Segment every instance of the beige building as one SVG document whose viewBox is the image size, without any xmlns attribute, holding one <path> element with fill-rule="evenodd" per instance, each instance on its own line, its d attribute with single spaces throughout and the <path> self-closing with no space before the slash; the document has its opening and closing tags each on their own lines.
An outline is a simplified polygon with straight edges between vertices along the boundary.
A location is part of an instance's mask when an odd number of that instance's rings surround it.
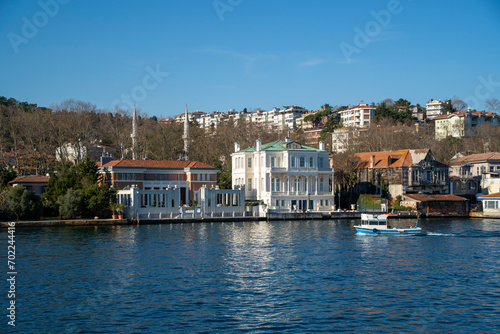
<svg viewBox="0 0 500 334">
<path fill-rule="evenodd" d="M 464 111 L 459 111 L 445 115 L 438 116 L 434 118 L 435 124 L 435 140 L 441 140 L 450 137 L 461 138 L 467 136 L 480 124 L 489 123 L 497 127 L 500 123 L 500 117 L 497 113 L 481 111 L 473 111 L 468 110 Z"/>
</svg>

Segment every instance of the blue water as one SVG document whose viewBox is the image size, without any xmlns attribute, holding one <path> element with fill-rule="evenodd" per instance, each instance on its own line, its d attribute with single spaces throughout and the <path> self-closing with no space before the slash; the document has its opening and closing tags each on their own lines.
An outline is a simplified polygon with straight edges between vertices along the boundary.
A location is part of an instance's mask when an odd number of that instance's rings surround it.
<svg viewBox="0 0 500 334">
<path fill-rule="evenodd" d="M 17 313 L 15 332 L 22 333 L 329 333 L 335 332 L 376 333 L 400 332 L 449 333 L 500 332 L 500 220 L 456 220 L 424 220 L 419 224 L 430 233 L 426 236 L 393 237 L 356 235 L 350 220 L 184 224 L 111 227 L 71 227 L 28 229 L 16 228 L 17 269 L 16 296 Z M 9 332 L 5 316 L 0 331 Z M 6 245 L 6 233 L 2 231 L 2 245 Z M 8 306 L 5 296 L 2 309 Z"/>
</svg>

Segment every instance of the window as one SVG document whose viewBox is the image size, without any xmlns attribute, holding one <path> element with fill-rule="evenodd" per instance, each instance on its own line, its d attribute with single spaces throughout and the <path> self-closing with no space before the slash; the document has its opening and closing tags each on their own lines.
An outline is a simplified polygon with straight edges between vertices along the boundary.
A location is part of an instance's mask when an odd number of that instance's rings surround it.
<svg viewBox="0 0 500 334">
<path fill-rule="evenodd" d="M 252 168 L 252 158 L 248 158 L 248 166 L 247 164 L 248 168 Z"/>
<path fill-rule="evenodd" d="M 322 192 L 324 191 L 324 179 L 325 178 L 321 177 L 319 179 L 319 191 Z"/>
<path fill-rule="evenodd" d="M 279 178 L 275 177 L 277 178 L 272 178 L 271 183 L 271 191 L 281 192 L 280 191 L 280 182 Z"/>
<path fill-rule="evenodd" d="M 494 172 L 494 166 L 490 166 L 490 172 Z"/>
<path fill-rule="evenodd" d="M 304 191 L 309 191 L 308 186 L 308 178 L 306 178 L 308 177 L 304 178 Z"/>
<path fill-rule="evenodd" d="M 314 158 L 312 157 L 310 157 L 309 162 L 309 167 L 314 167 Z"/>
<path fill-rule="evenodd" d="M 277 167 L 281 167 L 281 159 L 279 156 L 277 159 Z M 500 167 L 498 168 L 499 170 L 500 168 Z"/>
<path fill-rule="evenodd" d="M 275 157 L 271 157 L 271 167 L 275 167 L 276 159 Z"/>
<path fill-rule="evenodd" d="M 295 157 L 294 157 L 289 158 L 291 159 L 291 167 L 294 168 L 296 167 L 296 164 Z"/>
<path fill-rule="evenodd" d="M 249 191 L 252 191 L 252 178 L 248 178 L 248 186 L 247 186 Z"/>
<path fill-rule="evenodd" d="M 318 157 L 318 168 L 323 168 L 323 157 Z"/>
<path fill-rule="evenodd" d="M 300 168 L 304 168 L 305 166 L 305 159 L 304 157 L 300 157 L 299 162 L 299 166 Z"/>
</svg>

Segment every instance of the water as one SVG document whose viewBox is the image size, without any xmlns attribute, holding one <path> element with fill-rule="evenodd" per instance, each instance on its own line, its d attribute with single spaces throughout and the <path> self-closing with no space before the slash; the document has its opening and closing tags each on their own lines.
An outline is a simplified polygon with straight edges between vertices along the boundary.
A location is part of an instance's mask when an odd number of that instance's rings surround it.
<svg viewBox="0 0 500 334">
<path fill-rule="evenodd" d="M 352 220 L 219 223 L 109 227 L 72 227 L 29 229 L 16 228 L 17 269 L 16 296 L 17 309 L 16 332 L 23 333 L 301 333 L 364 332 L 491 333 L 500 331 L 500 220 L 451 220 L 424 220 L 419 224 L 430 233 L 426 236 L 360 236 L 355 234 Z M 0 331 L 9 332 L 5 315 Z M 6 233 L 2 234 L 5 246 Z"/>
</svg>

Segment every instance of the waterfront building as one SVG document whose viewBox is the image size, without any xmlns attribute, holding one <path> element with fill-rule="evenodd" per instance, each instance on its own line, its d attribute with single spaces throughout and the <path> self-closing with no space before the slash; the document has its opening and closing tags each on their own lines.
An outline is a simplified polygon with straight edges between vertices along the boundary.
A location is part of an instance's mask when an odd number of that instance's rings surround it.
<svg viewBox="0 0 500 334">
<path fill-rule="evenodd" d="M 33 192 L 35 195 L 40 196 L 44 193 L 48 185 L 50 177 L 49 176 L 35 175 L 29 175 L 25 176 L 19 176 L 9 182 L 10 186 L 22 186 L 28 190 Z"/>
<path fill-rule="evenodd" d="M 404 194 L 400 203 L 400 205 L 416 209 L 420 216 L 432 216 L 436 217 L 445 216 L 468 216 L 469 210 L 469 203 L 468 199 L 463 197 L 449 194 Z"/>
<path fill-rule="evenodd" d="M 382 185 L 382 178 L 388 186 L 388 190 L 392 198 L 402 194 L 414 193 L 447 194 L 449 187 L 449 177 L 448 166 L 435 160 L 433 155 L 430 149 L 421 149 L 417 150 L 405 150 L 355 153 L 355 157 L 359 159 L 356 169 L 359 183 L 356 190 L 361 193 L 369 193 L 370 189 Z"/>
<path fill-rule="evenodd" d="M 203 186 L 195 193 L 195 199 L 200 211 L 199 213 L 204 217 L 242 217 L 245 213 L 245 191 L 244 186 L 237 186 L 232 189 L 220 189 L 217 187 L 210 187 Z"/>
<path fill-rule="evenodd" d="M 235 151 L 232 155 L 232 180 L 233 188 L 245 185 L 245 199 L 253 201 L 263 201 L 269 208 L 290 211 L 298 210 L 303 211 L 307 210 L 322 211 L 331 210 L 334 204 L 333 181 L 334 172 L 333 168 L 329 168 L 329 153 L 324 150 L 324 142 L 320 142 L 319 149 L 308 147 L 287 138 L 284 142 L 280 140 L 265 144 L 257 139 L 256 146 L 240 150 L 239 142 L 235 144 Z"/>
<path fill-rule="evenodd" d="M 490 152 L 488 153 L 482 153 L 459 157 L 450 161 L 450 176 L 460 177 L 461 178 L 460 182 L 463 182 L 464 176 L 466 178 L 478 180 L 479 184 L 476 193 L 481 193 L 486 194 L 495 193 L 500 191 L 500 152 Z"/>
<path fill-rule="evenodd" d="M 159 219 L 176 218 L 181 211 L 181 195 L 180 188 L 175 185 L 172 187 L 168 186 L 163 188 L 145 189 L 141 189 L 134 184 L 117 191 L 117 203 L 124 204 L 124 216 L 128 219 Z"/>
<path fill-rule="evenodd" d="M 479 197 L 480 198 L 478 199 L 482 201 L 483 215 L 485 217 L 487 217 L 500 218 L 500 192 L 495 192 L 497 193 L 493 193 Z"/>
<path fill-rule="evenodd" d="M 426 102 L 426 113 L 427 118 L 432 120 L 433 119 L 438 116 L 444 115 L 444 111 L 449 102 L 445 101 L 435 100 L 431 99 L 427 104 Z"/>
<path fill-rule="evenodd" d="M 185 204 L 194 199 L 194 192 L 198 191 L 204 184 L 208 187 L 216 186 L 218 169 L 206 164 L 197 161 L 149 160 L 114 160 L 104 164 L 100 168 L 103 183 L 109 186 L 120 190 L 134 185 L 141 190 L 159 190 L 177 187 L 180 192 L 180 200 Z"/>
<path fill-rule="evenodd" d="M 438 116 L 434 118 L 435 124 L 435 140 L 441 140 L 451 136 L 451 137 L 460 138 L 470 136 L 475 128 L 479 125 L 487 123 L 491 124 L 493 126 L 498 126 L 500 123 L 500 117 L 497 113 L 481 111 L 471 111 L 470 109 L 465 111 L 459 111 L 444 115 Z"/>
<path fill-rule="evenodd" d="M 339 112 L 342 123 L 344 127 L 356 127 L 361 128 L 368 127 L 373 119 L 376 108 L 368 105 L 364 103 L 361 103 L 357 105 L 344 110 L 340 110 Z"/>
</svg>

